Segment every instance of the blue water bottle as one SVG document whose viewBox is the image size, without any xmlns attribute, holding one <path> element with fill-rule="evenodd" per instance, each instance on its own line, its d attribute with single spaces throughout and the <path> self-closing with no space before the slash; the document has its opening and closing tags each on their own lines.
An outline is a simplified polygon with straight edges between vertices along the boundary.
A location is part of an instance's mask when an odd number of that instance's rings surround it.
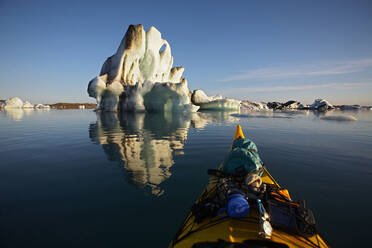
<svg viewBox="0 0 372 248">
<path fill-rule="evenodd" d="M 218 211 L 218 215 L 223 218 L 228 216 L 234 218 L 242 218 L 247 216 L 249 212 L 250 208 L 248 201 L 245 198 L 242 194 L 230 194 L 228 198 L 227 208 L 222 208 Z M 222 211 L 223 212 L 227 210 L 227 215 L 222 215 Z"/>
</svg>

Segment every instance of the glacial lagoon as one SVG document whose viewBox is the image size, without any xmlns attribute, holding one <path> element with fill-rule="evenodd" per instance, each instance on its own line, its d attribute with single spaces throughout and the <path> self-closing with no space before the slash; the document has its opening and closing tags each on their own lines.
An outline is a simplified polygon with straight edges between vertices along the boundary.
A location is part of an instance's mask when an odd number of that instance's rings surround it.
<svg viewBox="0 0 372 248">
<path fill-rule="evenodd" d="M 167 247 L 170 241 L 192 205 L 207 183 L 207 169 L 217 167 L 226 154 L 237 124 L 241 124 L 245 134 L 257 144 L 261 157 L 272 174 L 284 188 L 288 188 L 294 199 L 306 199 L 307 205 L 314 212 L 319 229 L 334 247 L 368 246 L 367 239 L 370 227 L 372 199 L 372 111 L 332 111 L 325 113 L 306 111 L 285 111 L 244 113 L 224 112 L 201 112 L 185 114 L 113 113 L 96 113 L 90 110 L 21 110 L 0 111 L 0 247 Z"/>
</svg>

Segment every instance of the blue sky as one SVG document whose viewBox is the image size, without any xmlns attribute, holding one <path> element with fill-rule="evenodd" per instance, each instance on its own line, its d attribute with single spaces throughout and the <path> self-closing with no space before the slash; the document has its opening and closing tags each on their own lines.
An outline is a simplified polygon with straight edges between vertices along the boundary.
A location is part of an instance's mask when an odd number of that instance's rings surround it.
<svg viewBox="0 0 372 248">
<path fill-rule="evenodd" d="M 16 96 L 33 102 L 52 103 L 61 101 L 78 102 L 95 102 L 86 94 L 87 82 L 97 75 L 105 59 L 115 52 L 128 26 L 141 23 L 147 29 L 153 24 L 170 44 L 174 58 L 174 66 L 185 66 L 184 76 L 188 79 L 190 89 L 203 89 L 209 94 L 221 93 L 226 96 L 257 101 L 284 101 L 292 99 L 308 103 L 319 97 L 328 99 L 335 104 L 372 104 L 372 1 L 208 1 L 15 1 L 0 0 L 0 99 Z"/>
</svg>

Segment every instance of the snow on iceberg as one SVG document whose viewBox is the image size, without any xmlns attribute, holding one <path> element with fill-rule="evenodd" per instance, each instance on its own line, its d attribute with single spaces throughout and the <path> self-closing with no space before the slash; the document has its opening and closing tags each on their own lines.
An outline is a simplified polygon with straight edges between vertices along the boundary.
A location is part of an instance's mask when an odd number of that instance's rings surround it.
<svg viewBox="0 0 372 248">
<path fill-rule="evenodd" d="M 173 60 L 170 47 L 167 41 L 161 38 L 161 33 L 153 26 L 146 32 L 141 24 L 137 25 L 130 25 L 115 54 L 108 58 L 103 65 L 100 74 L 89 82 L 88 89 L 88 95 L 97 99 L 97 108 L 106 111 L 116 111 L 120 110 L 127 111 L 184 111 L 197 111 L 198 107 L 191 104 L 190 91 L 187 85 L 187 80 L 182 77 L 184 67 L 173 67 Z"/>
</svg>

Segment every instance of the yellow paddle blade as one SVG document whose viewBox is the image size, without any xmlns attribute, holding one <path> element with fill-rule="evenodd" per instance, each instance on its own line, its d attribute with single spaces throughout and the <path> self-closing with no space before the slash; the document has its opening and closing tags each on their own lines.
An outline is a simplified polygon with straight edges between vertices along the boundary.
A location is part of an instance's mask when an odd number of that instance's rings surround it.
<svg viewBox="0 0 372 248">
<path fill-rule="evenodd" d="M 238 139 L 239 138 L 243 138 L 243 139 L 245 138 L 241 127 L 240 125 L 237 125 L 235 136 L 234 135 L 234 140 Z"/>
</svg>

